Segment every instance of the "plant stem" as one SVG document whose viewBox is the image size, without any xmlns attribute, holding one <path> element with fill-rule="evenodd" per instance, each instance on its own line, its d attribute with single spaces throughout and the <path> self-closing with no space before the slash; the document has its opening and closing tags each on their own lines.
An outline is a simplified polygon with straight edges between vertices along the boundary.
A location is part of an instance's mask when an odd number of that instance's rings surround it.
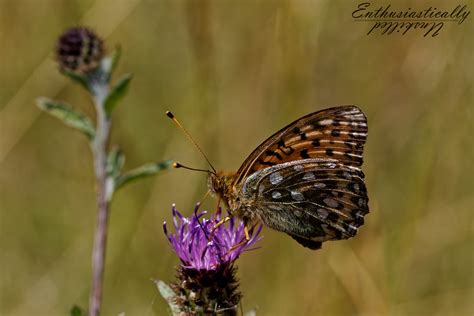
<svg viewBox="0 0 474 316">
<path fill-rule="evenodd" d="M 98 210 L 96 227 L 92 257 L 92 286 L 90 294 L 89 309 L 88 316 L 99 316 L 102 300 L 104 272 L 108 225 L 111 190 L 109 187 L 107 171 L 107 148 L 109 140 L 111 123 L 109 118 L 105 112 L 103 104 L 108 93 L 108 85 L 97 83 L 92 86 L 95 96 L 94 100 L 97 116 L 96 136 L 92 145 L 92 150 L 94 157 L 94 167 L 97 185 L 97 204 Z"/>
</svg>

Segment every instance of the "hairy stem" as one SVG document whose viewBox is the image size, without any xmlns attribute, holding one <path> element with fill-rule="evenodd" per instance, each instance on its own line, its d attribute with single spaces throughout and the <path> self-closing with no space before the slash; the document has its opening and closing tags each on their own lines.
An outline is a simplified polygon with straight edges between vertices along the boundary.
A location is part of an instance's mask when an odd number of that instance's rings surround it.
<svg viewBox="0 0 474 316">
<path fill-rule="evenodd" d="M 97 84 L 93 86 L 95 96 L 94 100 L 97 116 L 97 127 L 96 136 L 92 145 L 92 149 L 94 157 L 94 166 L 97 185 L 97 204 L 98 208 L 97 219 L 92 257 L 92 286 L 90 294 L 89 311 L 89 316 L 99 316 L 102 300 L 104 272 L 108 225 L 110 200 L 111 196 L 107 172 L 107 148 L 109 140 L 111 122 L 104 109 L 103 105 L 108 92 L 108 85 L 104 84 Z"/>
</svg>

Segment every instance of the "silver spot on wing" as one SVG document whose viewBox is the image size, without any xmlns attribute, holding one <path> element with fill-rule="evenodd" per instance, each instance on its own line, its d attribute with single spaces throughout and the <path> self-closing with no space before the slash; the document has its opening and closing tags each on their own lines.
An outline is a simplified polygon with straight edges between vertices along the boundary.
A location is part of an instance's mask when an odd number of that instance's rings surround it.
<svg viewBox="0 0 474 316">
<path fill-rule="evenodd" d="M 326 219 L 328 215 L 328 211 L 324 209 L 320 208 L 322 209 L 318 209 L 317 212 L 320 216 L 322 219 Z"/>
<path fill-rule="evenodd" d="M 303 170 L 305 168 L 300 164 L 298 164 L 294 166 L 294 170 L 298 172 Z"/>
<path fill-rule="evenodd" d="M 302 193 L 298 191 L 292 190 L 291 192 L 291 196 L 294 200 L 299 201 L 301 201 L 305 199 Z"/>
<path fill-rule="evenodd" d="M 320 126 L 321 125 L 329 125 L 333 123 L 333 120 L 331 119 L 324 119 L 326 120 L 322 120 L 318 122 Z"/>
<path fill-rule="evenodd" d="M 334 208 L 338 206 L 340 204 L 337 201 L 331 198 L 326 198 L 322 201 L 328 206 Z"/>
<path fill-rule="evenodd" d="M 276 185 L 282 181 L 283 181 L 283 179 L 282 175 L 278 172 L 274 172 L 270 174 L 269 179 L 269 180 L 272 185 Z"/>
<path fill-rule="evenodd" d="M 282 195 L 281 193 L 277 191 L 273 191 L 272 194 L 272 198 L 275 199 L 279 199 L 283 196 Z"/>
<path fill-rule="evenodd" d="M 359 192 L 360 188 L 358 183 L 354 183 L 353 187 L 354 191 L 354 193 L 359 194 Z"/>
</svg>

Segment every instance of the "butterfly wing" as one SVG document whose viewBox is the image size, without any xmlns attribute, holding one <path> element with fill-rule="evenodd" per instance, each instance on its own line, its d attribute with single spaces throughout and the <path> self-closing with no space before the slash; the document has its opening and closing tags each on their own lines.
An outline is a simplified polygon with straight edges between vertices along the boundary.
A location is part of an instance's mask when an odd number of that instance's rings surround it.
<svg viewBox="0 0 474 316">
<path fill-rule="evenodd" d="M 234 185 L 242 184 L 246 177 L 259 170 L 290 161 L 312 158 L 335 159 L 346 165 L 358 167 L 362 165 L 362 153 L 367 134 L 367 121 L 363 112 L 358 107 L 350 105 L 330 108 L 309 114 L 293 122 L 271 136 L 253 151 L 238 170 Z"/>
<path fill-rule="evenodd" d="M 368 200 L 363 173 L 360 168 L 363 162 L 362 156 L 367 134 L 367 120 L 362 111 L 356 106 L 341 106 L 327 109 L 306 115 L 285 127 L 270 137 L 254 150 L 242 165 L 237 173 L 233 184 L 246 204 L 246 208 L 257 214 L 264 223 L 270 227 L 287 233 L 304 246 L 313 249 L 319 249 L 323 241 L 349 238 L 355 235 L 359 226 L 364 223 L 364 215 L 368 213 Z"/>
<path fill-rule="evenodd" d="M 287 233 L 304 246 L 313 249 L 321 248 L 321 243 L 328 240 L 346 239 L 355 236 L 359 227 L 364 223 L 364 215 L 368 213 L 368 198 L 362 171 L 355 167 L 345 165 L 331 159 L 315 159 L 309 158 L 280 164 L 257 171 L 247 179 L 241 191 L 242 198 L 250 209 L 269 227 Z"/>
</svg>

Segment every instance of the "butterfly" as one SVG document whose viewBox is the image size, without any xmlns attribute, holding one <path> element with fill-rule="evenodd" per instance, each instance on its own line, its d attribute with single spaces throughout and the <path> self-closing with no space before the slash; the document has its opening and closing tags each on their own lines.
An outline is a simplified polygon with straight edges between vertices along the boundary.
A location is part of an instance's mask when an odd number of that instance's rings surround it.
<svg viewBox="0 0 474 316">
<path fill-rule="evenodd" d="M 356 235 L 359 227 L 364 224 L 364 217 L 368 212 L 368 196 L 361 167 L 363 160 L 363 150 L 368 130 L 366 117 L 358 107 L 350 105 L 334 107 L 311 113 L 296 120 L 272 135 L 254 150 L 235 173 L 223 172 L 209 172 L 208 185 L 211 192 L 223 201 L 232 216 L 236 216 L 243 220 L 247 227 L 260 223 L 289 235 L 303 246 L 312 249 L 320 249 L 324 241 L 347 239 Z"/>
</svg>

